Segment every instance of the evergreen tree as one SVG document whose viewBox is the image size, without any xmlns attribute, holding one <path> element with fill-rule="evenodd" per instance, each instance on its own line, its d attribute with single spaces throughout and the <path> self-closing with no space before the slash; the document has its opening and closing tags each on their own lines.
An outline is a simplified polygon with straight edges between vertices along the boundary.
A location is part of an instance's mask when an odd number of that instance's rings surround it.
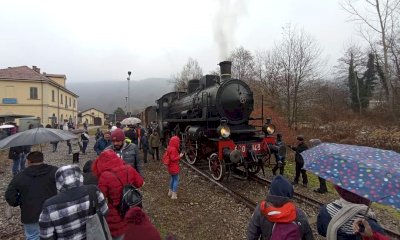
<svg viewBox="0 0 400 240">
<path fill-rule="evenodd" d="M 114 112 L 114 114 L 119 115 L 125 115 L 125 111 L 120 107 L 118 107 Z"/>
<path fill-rule="evenodd" d="M 360 86 L 360 82 L 357 76 L 357 72 L 355 71 L 354 60 L 354 56 L 352 52 L 350 55 L 349 67 L 348 80 L 348 84 L 350 93 L 351 107 L 354 111 L 360 111 L 360 90 L 359 92 Z"/>
<path fill-rule="evenodd" d="M 364 109 L 368 108 L 369 104 L 370 101 L 373 95 L 374 88 L 376 84 L 376 79 L 377 71 L 374 63 L 375 61 L 375 55 L 371 52 L 368 56 L 367 70 L 365 72 L 363 76 L 363 86 L 361 96 L 361 103 L 362 109 Z"/>
</svg>

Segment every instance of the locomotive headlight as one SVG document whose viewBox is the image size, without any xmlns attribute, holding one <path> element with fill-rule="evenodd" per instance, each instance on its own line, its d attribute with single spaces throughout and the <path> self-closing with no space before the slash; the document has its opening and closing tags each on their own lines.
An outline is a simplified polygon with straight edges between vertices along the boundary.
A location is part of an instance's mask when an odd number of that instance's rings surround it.
<svg viewBox="0 0 400 240">
<path fill-rule="evenodd" d="M 220 122 L 220 126 L 217 129 L 217 131 L 220 136 L 220 137 L 225 138 L 229 138 L 229 137 L 231 133 L 229 126 L 227 124 L 227 120 L 223 118 L 222 118 Z"/>
<path fill-rule="evenodd" d="M 264 124 L 263 128 L 262 126 L 262 132 L 263 130 L 264 134 L 268 135 L 272 135 L 275 131 L 276 127 L 275 129 L 275 125 L 271 124 Z"/>
<path fill-rule="evenodd" d="M 227 126 L 221 126 L 220 130 L 219 132 L 221 137 L 224 138 L 228 138 L 230 136 L 231 132 L 229 127 Z"/>
</svg>

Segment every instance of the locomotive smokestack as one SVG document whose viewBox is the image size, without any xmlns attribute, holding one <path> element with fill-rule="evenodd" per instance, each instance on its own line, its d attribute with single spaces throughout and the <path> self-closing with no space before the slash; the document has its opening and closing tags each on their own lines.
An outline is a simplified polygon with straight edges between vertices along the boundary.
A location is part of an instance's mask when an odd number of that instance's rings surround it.
<svg viewBox="0 0 400 240">
<path fill-rule="evenodd" d="M 226 80 L 231 78 L 231 66 L 232 62 L 230 61 L 224 61 L 219 63 L 221 75 L 221 82 L 225 81 Z"/>
</svg>

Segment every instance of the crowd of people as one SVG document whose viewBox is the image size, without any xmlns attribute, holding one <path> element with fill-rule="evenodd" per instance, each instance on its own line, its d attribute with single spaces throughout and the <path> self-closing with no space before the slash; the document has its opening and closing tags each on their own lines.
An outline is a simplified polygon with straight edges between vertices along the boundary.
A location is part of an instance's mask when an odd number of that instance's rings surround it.
<svg viewBox="0 0 400 240">
<path fill-rule="evenodd" d="M 21 207 L 21 222 L 23 222 L 26 239 L 86 239 L 88 219 L 97 213 L 105 217 L 105 224 L 114 240 L 131 239 L 161 239 L 160 233 L 152 223 L 143 208 L 140 189 L 145 183 L 143 176 L 144 171 L 143 164 L 147 162 L 147 152 L 156 161 L 161 161 L 166 164 L 170 179 L 167 195 L 174 200 L 178 198 L 179 175 L 180 169 L 179 162 L 183 155 L 180 151 L 180 140 L 178 136 L 171 137 L 167 148 L 160 157 L 160 137 L 158 131 L 147 131 L 138 126 L 129 126 L 125 133 L 119 125 L 105 132 L 96 129 L 94 149 L 98 158 L 86 162 L 82 170 L 75 163 L 79 163 L 79 152 L 85 154 L 89 139 L 86 131 L 80 132 L 80 137 L 69 141 L 69 151 L 73 156 L 72 165 L 63 166 L 59 168 L 45 163 L 43 154 L 37 151 L 23 150 L 10 154 L 10 159 L 26 158 L 28 167 L 24 168 L 26 162 L 16 161 L 19 167 L 13 165 L 14 176 L 5 193 L 6 200 L 10 206 Z M 247 231 L 247 239 L 314 239 L 306 213 L 292 201 L 294 191 L 293 185 L 297 185 L 301 174 L 304 187 L 308 185 L 307 172 L 303 169 L 304 161 L 300 153 L 308 149 L 304 136 L 298 136 L 296 146 L 285 145 L 282 134 L 277 134 L 276 146 L 271 146 L 276 160 L 276 165 L 272 170 L 274 176 L 279 169 L 280 175 L 274 177 L 270 188 L 264 200 L 259 203 L 249 221 Z M 341 198 L 321 207 L 317 220 L 317 229 L 319 234 L 330 239 L 388 239 L 377 221 L 374 213 L 370 210 L 365 214 L 370 204 L 369 200 L 348 191 L 338 186 L 334 187 Z M 295 151 L 296 174 L 292 183 L 283 176 L 286 156 L 286 146 Z M 324 179 L 320 178 L 320 187 L 314 191 L 320 193 L 327 193 L 327 187 Z M 134 200 L 126 200 L 127 192 L 134 188 Z M 313 139 L 308 142 L 312 148 L 321 143 L 319 139 Z M 139 150 L 143 151 L 143 162 L 139 156 Z M 58 151 L 56 146 L 52 151 Z"/>
</svg>

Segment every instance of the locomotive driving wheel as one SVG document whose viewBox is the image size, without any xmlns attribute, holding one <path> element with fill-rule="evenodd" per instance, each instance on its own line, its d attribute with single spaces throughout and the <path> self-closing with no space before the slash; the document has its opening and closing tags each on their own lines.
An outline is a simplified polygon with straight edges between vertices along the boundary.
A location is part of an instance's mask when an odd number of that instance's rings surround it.
<svg viewBox="0 0 400 240">
<path fill-rule="evenodd" d="M 225 175 L 225 164 L 224 160 L 219 160 L 218 155 L 218 153 L 213 153 L 208 157 L 209 163 L 209 170 L 210 168 L 212 178 L 218 181 L 223 180 L 223 179 Z"/>
<path fill-rule="evenodd" d="M 195 164 L 196 161 L 198 156 L 198 141 L 193 141 L 189 139 L 185 142 L 185 157 L 187 162 L 192 165 Z"/>
</svg>

